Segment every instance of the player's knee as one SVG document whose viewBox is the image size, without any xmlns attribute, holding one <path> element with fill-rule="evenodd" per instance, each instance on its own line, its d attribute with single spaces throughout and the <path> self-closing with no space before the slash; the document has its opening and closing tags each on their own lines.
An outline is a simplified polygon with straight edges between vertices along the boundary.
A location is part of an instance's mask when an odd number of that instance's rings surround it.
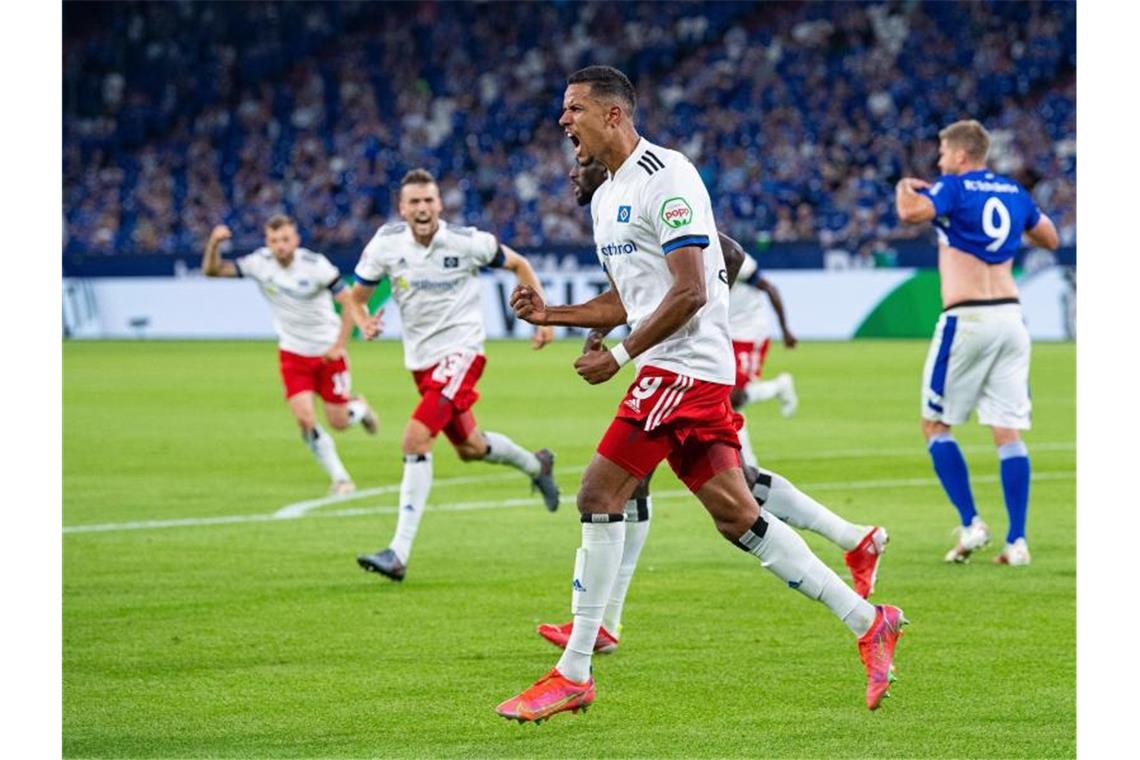
<svg viewBox="0 0 1140 760">
<path fill-rule="evenodd" d="M 603 513 L 622 513 L 625 503 L 619 503 L 614 494 L 585 481 L 577 493 L 577 506 L 580 514 Z"/>
<path fill-rule="evenodd" d="M 921 422 L 921 427 L 924 437 L 928 441 L 936 436 L 946 434 L 951 430 L 950 426 L 938 421 L 923 419 Z"/>
<path fill-rule="evenodd" d="M 465 441 L 455 446 L 456 451 L 460 459 L 465 462 L 476 461 L 482 460 L 486 456 L 487 448 L 485 444 L 480 445 Z"/>
<path fill-rule="evenodd" d="M 328 420 L 331 427 L 339 431 L 347 430 L 350 427 L 347 415 L 342 416 L 338 415 L 330 415 Z"/>
<path fill-rule="evenodd" d="M 426 454 L 431 452 L 432 448 L 433 439 L 426 427 L 421 424 L 417 425 L 409 424 L 404 433 L 402 444 L 403 454 Z"/>
<path fill-rule="evenodd" d="M 1016 442 L 1020 440 L 1020 435 L 1019 430 L 1007 428 L 991 427 L 994 444 L 999 447 Z"/>
</svg>

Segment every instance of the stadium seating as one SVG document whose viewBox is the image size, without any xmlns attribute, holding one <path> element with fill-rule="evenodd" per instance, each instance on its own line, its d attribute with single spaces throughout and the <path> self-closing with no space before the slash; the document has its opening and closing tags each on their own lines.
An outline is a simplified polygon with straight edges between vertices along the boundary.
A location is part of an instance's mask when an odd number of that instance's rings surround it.
<svg viewBox="0 0 1140 760">
<path fill-rule="evenodd" d="M 904 172 L 928 177 L 936 172 L 937 129 L 961 117 L 977 117 L 995 132 L 995 165 L 1032 185 L 1039 203 L 1058 223 L 1064 246 L 1075 240 L 1075 3 L 930 3 L 896 6 L 843 3 L 293 3 L 70 3 L 64 13 L 64 201 L 66 254 L 175 254 L 197 249 L 213 224 L 223 220 L 237 230 L 239 247 L 256 244 L 262 219 L 282 209 L 298 217 L 309 245 L 332 253 L 359 249 L 382 220 L 392 215 L 393 186 L 408 168 L 423 165 L 438 174 L 448 214 L 492 231 L 519 247 L 588 241 L 589 223 L 570 195 L 565 175 L 571 158 L 556 122 L 566 74 L 587 63 L 610 62 L 628 72 L 639 89 L 640 128 L 652 140 L 682 149 L 696 163 L 712 192 L 720 226 L 744 242 L 805 240 L 860 252 L 921 230 L 901 230 L 892 212 L 892 183 Z"/>
</svg>

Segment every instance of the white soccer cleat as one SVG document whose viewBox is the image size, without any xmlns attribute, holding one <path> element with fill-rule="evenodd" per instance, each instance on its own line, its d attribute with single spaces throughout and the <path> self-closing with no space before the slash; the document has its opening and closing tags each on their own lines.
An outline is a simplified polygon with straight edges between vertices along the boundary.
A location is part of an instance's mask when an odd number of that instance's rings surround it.
<svg viewBox="0 0 1140 760">
<path fill-rule="evenodd" d="M 355 484 L 350 480 L 339 480 L 332 483 L 330 487 L 329 492 L 331 495 L 340 496 L 351 494 L 356 490 Z"/>
<path fill-rule="evenodd" d="M 1019 538 L 1012 543 L 1007 543 L 1002 551 L 994 560 L 995 564 L 1014 566 L 1025 566 L 1030 564 L 1031 559 L 1025 538 Z"/>
<path fill-rule="evenodd" d="M 780 374 L 775 379 L 780 386 L 777 395 L 780 402 L 780 410 L 782 415 L 786 418 L 792 416 L 798 407 L 798 398 L 794 384 L 794 380 L 791 374 L 785 372 Z"/>
<path fill-rule="evenodd" d="M 945 555 L 944 560 L 949 563 L 967 563 L 973 552 L 985 547 L 990 543 L 990 535 L 988 527 L 979 517 L 975 516 L 970 526 L 964 526 L 956 529 L 959 537 L 957 545 Z"/>
</svg>

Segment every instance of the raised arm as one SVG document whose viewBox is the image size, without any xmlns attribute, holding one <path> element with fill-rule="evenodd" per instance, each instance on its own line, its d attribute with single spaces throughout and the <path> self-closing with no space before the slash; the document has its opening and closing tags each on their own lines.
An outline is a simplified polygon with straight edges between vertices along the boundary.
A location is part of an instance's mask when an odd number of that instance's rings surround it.
<svg viewBox="0 0 1140 760">
<path fill-rule="evenodd" d="M 690 320 L 708 300 L 702 247 L 692 245 L 678 248 L 667 254 L 667 265 L 673 277 L 673 283 L 656 309 L 620 344 L 610 351 L 595 351 L 582 354 L 575 363 L 578 374 L 591 384 L 598 384 L 611 378 L 626 362 L 666 339 Z"/>
<path fill-rule="evenodd" d="M 537 295 L 541 300 L 545 302 L 545 295 L 540 281 L 527 259 L 506 245 L 501 245 L 501 249 L 506 257 L 501 267 L 514 273 L 520 286 L 528 289 Z M 546 325 L 538 325 L 532 340 L 534 349 L 539 349 L 554 340 L 554 331 L 552 326 Z"/>
<path fill-rule="evenodd" d="M 936 215 L 935 207 L 933 201 L 928 197 L 919 193 L 918 190 L 929 188 L 931 184 L 921 179 L 905 177 L 896 184 L 896 211 L 900 221 L 910 224 L 917 224 L 933 220 Z"/>
<path fill-rule="evenodd" d="M 797 345 L 798 341 L 788 328 L 784 306 L 778 290 L 772 282 L 766 278 L 760 277 L 757 283 L 756 287 L 766 293 L 777 316 L 784 342 L 787 348 L 792 349 Z"/>
<path fill-rule="evenodd" d="M 1059 244 L 1059 237 L 1054 224 L 1049 217 L 1042 213 L 1037 224 L 1025 233 L 1026 238 L 1035 246 L 1051 250 L 1055 250 Z"/>
<path fill-rule="evenodd" d="M 202 272 L 209 277 L 238 277 L 239 273 L 235 264 L 231 261 L 221 259 L 219 249 L 222 242 L 231 238 L 233 234 L 226 225 L 219 225 L 214 227 L 207 242 L 202 261 Z"/>
</svg>

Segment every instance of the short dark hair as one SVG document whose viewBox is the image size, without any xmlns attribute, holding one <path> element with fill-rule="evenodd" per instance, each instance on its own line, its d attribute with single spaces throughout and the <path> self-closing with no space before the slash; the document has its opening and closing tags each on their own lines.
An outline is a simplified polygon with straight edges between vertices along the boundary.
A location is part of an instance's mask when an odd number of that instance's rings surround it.
<svg viewBox="0 0 1140 760">
<path fill-rule="evenodd" d="M 283 227 L 288 226 L 296 227 L 294 220 L 286 214 L 280 213 L 273 215 L 266 221 L 265 226 L 266 229 L 275 231 Z"/>
<path fill-rule="evenodd" d="M 410 184 L 432 184 L 436 183 L 434 176 L 427 170 L 423 168 L 416 168 L 407 172 L 401 180 L 401 188 Z"/>
<path fill-rule="evenodd" d="M 620 99 L 628 109 L 631 116 L 634 112 L 636 107 L 636 93 L 632 84 L 626 75 L 614 67 L 601 65 L 592 65 L 579 70 L 570 75 L 567 80 L 567 84 L 585 83 L 590 85 L 590 91 L 592 95 Z"/>
</svg>

